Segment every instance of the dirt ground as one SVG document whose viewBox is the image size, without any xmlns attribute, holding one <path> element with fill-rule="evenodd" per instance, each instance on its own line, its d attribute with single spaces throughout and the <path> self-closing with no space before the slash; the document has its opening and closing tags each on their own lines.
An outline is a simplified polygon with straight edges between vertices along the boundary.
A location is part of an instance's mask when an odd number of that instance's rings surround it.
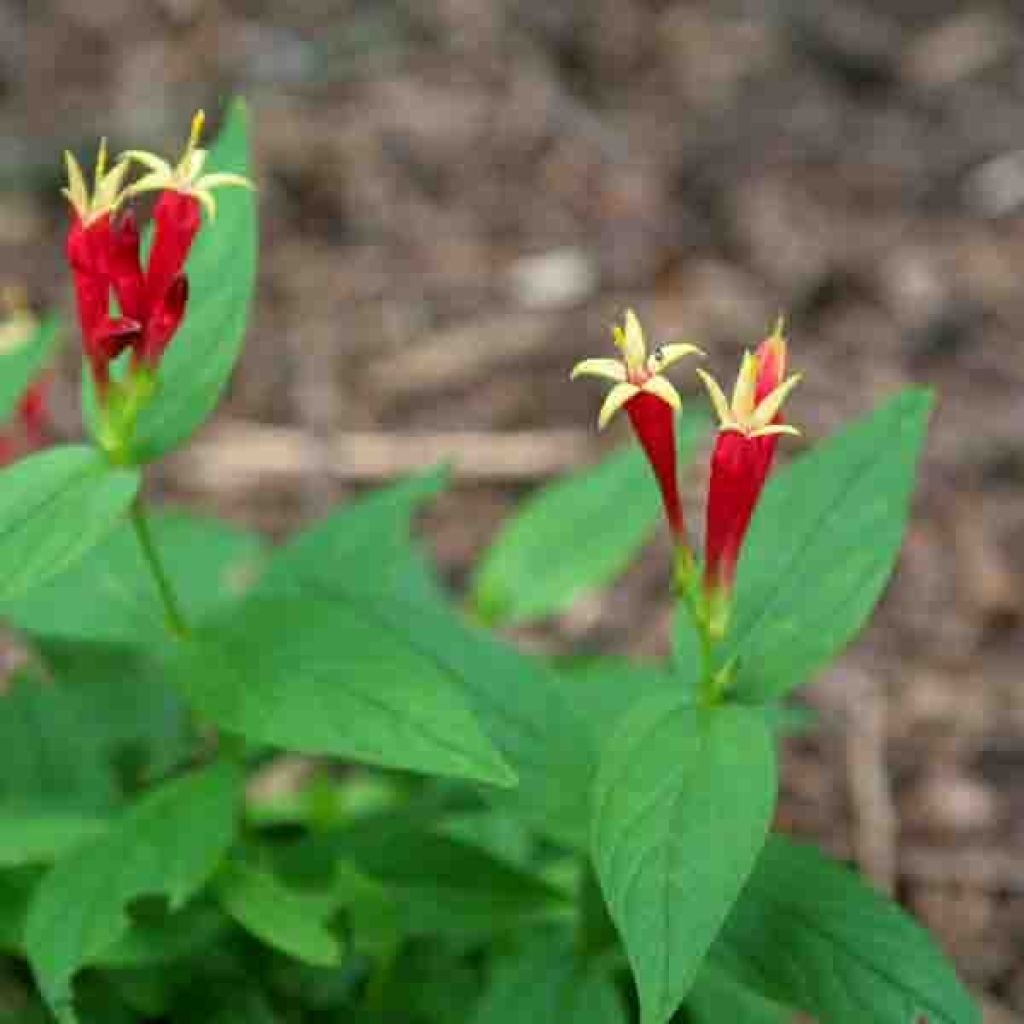
<svg viewBox="0 0 1024 1024">
<path fill-rule="evenodd" d="M 550 474 L 598 455 L 595 390 L 565 381 L 574 360 L 609 347 L 608 323 L 629 303 L 658 338 L 697 338 L 723 377 L 782 309 L 790 320 L 794 364 L 806 374 L 790 410 L 812 440 L 909 381 L 933 384 L 940 396 L 911 530 L 897 577 L 869 631 L 806 695 L 822 717 L 819 730 L 788 745 L 781 824 L 856 860 L 932 926 L 999 1021 L 1024 1020 L 1024 451 L 1024 288 L 1024 5 L 1012 0 L 759 0 L 683 3 L 648 0 L 407 0 L 401 1 L 7 0 L 0 7 L 0 277 L 26 280 L 37 306 L 71 308 L 61 256 L 60 150 L 92 151 L 97 136 L 173 151 L 195 107 L 216 111 L 233 91 L 246 95 L 254 109 L 264 244 L 258 302 L 245 356 L 217 424 L 203 431 L 200 447 L 159 470 L 161 495 L 218 510 L 278 535 L 356 488 L 422 464 L 434 448 L 456 457 L 458 485 L 428 517 L 424 530 L 451 580 L 459 582 L 511 503 Z M 619 585 L 524 639 L 544 647 L 658 653 L 668 643 L 665 548 L 655 545 Z M 55 402 L 59 435 L 78 432 L 72 353 Z"/>
</svg>

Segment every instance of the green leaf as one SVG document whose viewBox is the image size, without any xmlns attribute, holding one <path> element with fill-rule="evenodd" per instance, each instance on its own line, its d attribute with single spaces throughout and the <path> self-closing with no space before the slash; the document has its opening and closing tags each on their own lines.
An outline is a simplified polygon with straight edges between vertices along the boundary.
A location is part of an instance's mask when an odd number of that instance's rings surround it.
<svg viewBox="0 0 1024 1024">
<path fill-rule="evenodd" d="M 315 836 L 292 853 L 292 868 L 307 872 L 318 867 L 323 875 L 340 863 L 351 864 L 366 877 L 385 886 L 396 906 L 398 930 L 405 936 L 486 936 L 565 909 L 561 894 L 550 885 L 526 871 L 510 865 L 475 846 L 425 828 L 414 827 L 402 819 L 381 814 L 346 828 Z"/>
<path fill-rule="evenodd" d="M 16 627 L 45 638 L 108 643 L 139 643 L 167 638 L 165 609 L 132 525 L 126 521 L 83 558 L 51 581 L 9 602 L 0 609 Z M 240 595 L 259 567 L 263 546 L 258 536 L 217 520 L 200 518 L 181 512 L 163 512 L 149 517 L 154 541 L 175 592 L 191 623 L 199 621 L 219 606 Z"/>
<path fill-rule="evenodd" d="M 453 611 L 437 603 L 419 604 L 388 599 L 344 598 L 397 643 L 408 643 L 456 681 L 465 700 L 494 744 L 519 778 L 516 789 L 487 791 L 487 800 L 517 815 L 545 835 L 569 846 L 586 848 L 589 797 L 596 757 L 589 732 L 553 673 L 539 661 L 465 623 Z"/>
<path fill-rule="evenodd" d="M 653 697 L 629 715 L 607 745 L 595 784 L 592 843 L 595 866 L 612 917 L 624 941 L 639 992 L 643 1024 L 665 1024 L 685 997 L 707 952 L 754 865 L 768 829 L 776 795 L 776 766 L 772 736 L 763 716 L 752 709 L 728 706 L 697 710 L 673 696 Z"/>
<path fill-rule="evenodd" d="M 33 810 L 12 809 L 0 806 L 0 867 L 49 862 L 68 852 L 84 840 L 96 836 L 105 829 L 107 822 L 103 817 L 47 809 Z"/>
<path fill-rule="evenodd" d="M 525 1021 L 564 1024 L 626 1024 L 629 1017 L 612 979 L 597 966 L 579 964 L 570 937 L 557 934 L 532 941 L 530 947 L 499 964 L 471 1018 L 471 1024 L 521 1024 Z"/>
<path fill-rule="evenodd" d="M 769 481 L 751 523 L 737 571 L 735 614 L 723 658 L 739 657 L 736 690 L 743 699 L 761 701 L 774 698 L 803 681 L 833 657 L 859 632 L 883 591 L 895 564 L 907 521 L 918 456 L 924 440 L 932 399 L 930 392 L 910 388 L 872 414 L 820 444 Z"/>
<path fill-rule="evenodd" d="M 44 370 L 54 354 L 59 333 L 56 318 L 47 318 L 39 324 L 31 337 L 17 347 L 0 354 L 0 423 L 5 423 L 11 418 L 20 399 L 39 374 Z"/>
<path fill-rule="evenodd" d="M 929 934 L 896 906 L 847 869 L 829 860 L 816 850 L 777 835 L 770 838 L 712 953 L 714 961 L 769 998 L 791 1004 L 830 1024 L 917 1024 L 979 1024 L 982 1015 Z"/>
<path fill-rule="evenodd" d="M 558 666 L 558 677 L 573 706 L 589 726 L 596 748 L 600 748 L 614 732 L 623 719 L 631 710 L 652 697 L 662 695 L 692 702 L 691 689 L 681 677 L 671 674 L 660 666 L 636 663 L 618 657 L 602 657 Z"/>
<path fill-rule="evenodd" d="M 215 887 L 219 903 L 235 921 L 259 940 L 288 955 L 309 964 L 323 966 L 336 966 L 341 962 L 342 949 L 327 925 L 336 908 L 335 902 L 328 896 L 311 892 L 302 892 L 284 884 L 268 872 L 239 863 L 231 863 L 219 875 Z"/>
<path fill-rule="evenodd" d="M 110 765 L 105 761 L 102 743 L 88 721 L 79 717 L 80 704 L 61 687 L 44 684 L 37 680 L 24 677 L 17 679 L 12 689 L 0 698 L 0 812 L 7 817 L 46 813 L 65 818 L 95 818 L 112 808 L 117 799 L 117 789 Z M 14 843 L 13 837 L 4 836 L 8 843 Z"/>
<path fill-rule="evenodd" d="M 707 961 L 702 967 L 686 1003 L 688 1024 L 721 1024 L 726 1021 L 741 1024 L 792 1024 L 794 1014 L 787 1008 L 767 999 L 743 985 L 730 975 Z"/>
<path fill-rule="evenodd" d="M 349 605 L 321 600 L 255 598 L 216 618 L 178 645 L 167 668 L 194 708 L 217 725 L 253 740 L 299 752 L 328 754 L 431 774 L 449 775 L 502 785 L 514 783 L 514 776 L 480 729 L 447 672 L 403 639 L 378 628 Z"/>
<path fill-rule="evenodd" d="M 544 487 L 516 510 L 487 551 L 474 577 L 472 604 L 486 622 L 505 624 L 523 622 L 560 612 L 583 592 L 604 586 L 624 571 L 653 532 L 661 512 L 657 489 L 642 451 L 632 443 L 593 467 Z M 707 425 L 704 416 L 688 415 L 679 420 L 678 442 L 682 460 L 688 460 Z"/>
<path fill-rule="evenodd" d="M 437 589 L 415 584 L 423 578 L 408 541 L 408 518 L 423 490 L 432 486 L 431 477 L 406 481 L 352 505 L 281 550 L 272 561 L 256 592 L 272 596 L 306 593 L 343 606 L 398 648 L 411 647 L 457 687 L 487 734 L 520 779 L 517 789 L 487 791 L 487 798 L 514 812 L 549 836 L 570 845 L 585 848 L 588 822 L 587 807 L 594 757 L 589 735 L 553 675 L 539 662 L 471 626 L 434 595 Z M 381 590 L 379 580 L 391 586 Z"/>
<path fill-rule="evenodd" d="M 262 588 L 275 594 L 332 593 L 340 577 L 360 590 L 430 601 L 440 597 L 441 591 L 424 557 L 412 544 L 410 534 L 412 519 L 421 506 L 441 492 L 447 483 L 448 470 L 437 468 L 368 493 L 293 538 L 276 553 L 261 583 Z"/>
<path fill-rule="evenodd" d="M 25 920 L 35 887 L 39 878 L 39 870 L 34 868 L 22 868 L 15 870 L 7 870 L 0 872 L 0 953 L 22 956 L 24 943 L 23 937 Z"/>
<path fill-rule="evenodd" d="M 37 888 L 29 913 L 25 934 L 29 959 L 44 998 L 60 1019 L 70 1019 L 71 981 L 77 970 L 97 958 L 126 931 L 130 922 L 126 912 L 137 897 L 166 894 L 172 909 L 180 907 L 212 876 L 233 839 L 242 781 L 235 767 L 219 762 L 201 771 L 178 779 L 151 792 L 100 837 L 78 847 L 50 871 Z"/>
<path fill-rule="evenodd" d="M 255 193 L 234 187 L 217 191 L 217 218 L 203 224 L 186 266 L 190 288 L 186 317 L 160 363 L 157 394 L 139 417 L 132 453 L 140 462 L 152 461 L 181 444 L 200 426 L 216 406 L 241 351 L 256 279 L 258 231 Z M 231 172 L 251 176 L 248 113 L 243 101 L 235 99 L 228 111 L 221 133 L 210 151 L 205 172 Z M 93 435 L 96 431 L 96 404 L 89 373 L 83 375 L 85 394 L 83 402 Z"/>
<path fill-rule="evenodd" d="M 102 539 L 120 521 L 138 490 L 140 479 L 138 470 L 112 467 L 96 450 L 86 446 L 63 446 L 29 457 L 0 472 L 0 601 L 6 601 L 62 572 Z"/>
</svg>

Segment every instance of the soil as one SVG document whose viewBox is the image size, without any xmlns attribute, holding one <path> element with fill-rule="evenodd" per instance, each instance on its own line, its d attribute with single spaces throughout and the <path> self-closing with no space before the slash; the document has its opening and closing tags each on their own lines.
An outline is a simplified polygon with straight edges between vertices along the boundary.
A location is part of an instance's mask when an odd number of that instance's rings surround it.
<svg viewBox="0 0 1024 1024">
<path fill-rule="evenodd" d="M 588 460 L 626 435 L 624 425 L 597 439 L 595 390 L 565 382 L 574 360 L 609 348 L 608 324 L 629 304 L 658 339 L 696 338 L 722 377 L 785 310 L 794 364 L 806 375 L 790 408 L 807 444 L 909 382 L 932 384 L 940 395 L 907 543 L 893 584 L 867 633 L 804 694 L 821 719 L 816 731 L 788 744 L 780 825 L 854 859 L 933 928 L 998 1021 L 1024 1020 L 1024 379 L 1020 334 L 1024 309 L 1024 6 L 1011 0 L 723 0 L 719 2 L 495 0 L 243 2 L 239 0 L 28 0 L 0 5 L 0 278 L 25 281 L 36 306 L 71 311 L 62 257 L 61 150 L 91 153 L 97 137 L 173 152 L 195 107 L 217 111 L 230 93 L 244 93 L 254 110 L 263 238 L 261 281 L 248 345 L 228 398 L 194 454 L 169 461 L 154 482 L 162 497 L 212 509 L 279 535 L 360 487 L 422 462 L 423 435 L 458 457 L 456 486 L 427 517 L 423 530 L 449 579 L 459 585 L 506 511 L 555 469 Z M 549 650 L 589 649 L 656 655 L 668 642 L 666 545 L 659 541 L 618 585 L 522 639 Z M 79 432 L 73 352 L 54 391 L 57 436 Z M 701 468 L 687 488 L 696 521 Z"/>
</svg>

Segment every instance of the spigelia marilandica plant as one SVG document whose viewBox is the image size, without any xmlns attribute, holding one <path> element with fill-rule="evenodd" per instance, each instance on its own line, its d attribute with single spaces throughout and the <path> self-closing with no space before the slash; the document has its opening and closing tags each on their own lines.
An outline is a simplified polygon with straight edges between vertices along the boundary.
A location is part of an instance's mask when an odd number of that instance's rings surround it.
<svg viewBox="0 0 1024 1024">
<path fill-rule="evenodd" d="M 240 351 L 256 274 L 256 201 L 251 181 L 246 110 L 236 103 L 208 155 L 195 125 L 183 157 L 173 163 L 134 149 L 110 163 L 102 146 L 90 187 L 73 157 L 67 160 L 72 220 L 66 244 L 86 364 L 84 413 L 91 440 L 34 451 L 0 471 L 0 607 L 25 656 L 0 691 L 0 1016 L 11 1000 L 19 1024 L 209 1024 L 213 1021 L 401 1024 L 781 1024 L 801 1012 L 824 1024 L 979 1024 L 978 1010 L 927 933 L 851 871 L 773 830 L 778 739 L 793 723 L 780 699 L 837 655 L 867 618 L 897 557 L 931 398 L 915 388 L 769 474 L 790 389 L 781 328 L 745 358 L 731 401 L 707 378 L 718 415 L 702 572 L 686 532 L 678 469 L 706 433 L 706 417 L 686 411 L 663 371 L 697 349 L 683 342 L 650 351 L 633 313 L 614 333 L 621 360 L 585 360 L 574 371 L 610 380 L 601 426 L 623 408 L 640 443 L 542 488 L 509 518 L 474 570 L 468 594 L 453 594 L 411 535 L 416 513 L 446 485 L 445 470 L 432 469 L 361 496 L 280 544 L 211 516 L 148 508 L 139 496 L 145 467 L 182 444 L 213 410 Z M 678 573 L 672 657 L 653 662 L 529 653 L 494 630 L 557 616 L 581 594 L 610 584 L 637 556 L 665 514 Z M 56 329 L 52 318 L 33 324 L 0 360 L 0 411 L 11 412 L 40 367 Z M 129 207 L 147 192 L 156 192 L 149 256 Z"/>
</svg>

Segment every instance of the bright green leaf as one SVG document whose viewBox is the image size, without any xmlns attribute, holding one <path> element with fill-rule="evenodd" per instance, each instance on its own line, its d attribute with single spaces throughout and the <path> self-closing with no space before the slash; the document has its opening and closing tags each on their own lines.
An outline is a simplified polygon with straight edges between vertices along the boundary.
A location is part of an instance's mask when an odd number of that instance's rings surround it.
<svg viewBox="0 0 1024 1024">
<path fill-rule="evenodd" d="M 777 835 L 770 838 L 712 953 L 713 960 L 767 997 L 795 1006 L 830 1024 L 904 1024 L 979 1024 L 980 1012 L 930 935 L 904 912 L 847 869 L 830 860 L 814 849 Z"/>
<path fill-rule="evenodd" d="M 219 726 L 257 741 L 299 752 L 328 754 L 431 774 L 450 775 L 502 785 L 514 783 L 514 776 L 486 738 L 446 670 L 402 638 L 379 628 L 352 605 L 322 600 L 253 598 L 208 623 L 176 647 L 167 668 L 195 709 Z"/>
<path fill-rule="evenodd" d="M 776 796 L 776 766 L 772 736 L 763 716 L 753 709 L 727 706 L 698 710 L 672 695 L 653 697 L 632 712 L 606 746 L 595 784 L 592 835 L 593 860 L 612 917 L 624 941 L 639 991 L 643 1024 L 666 1024 L 686 995 L 707 952 L 754 865 L 768 829 Z"/>
<path fill-rule="evenodd" d="M 164 607 L 132 525 L 126 521 L 71 568 L 0 609 L 14 625 L 30 633 L 47 638 L 108 643 L 138 643 L 168 637 Z M 263 544 L 257 536 L 217 520 L 194 517 L 182 512 L 162 512 L 149 517 L 154 543 L 180 603 L 191 622 L 197 622 L 220 605 L 240 595 L 259 567 Z"/>
<path fill-rule="evenodd" d="M 392 600 L 343 598 L 354 603 L 384 632 L 399 642 L 409 643 L 456 680 L 462 694 L 485 731 L 519 778 L 516 789 L 487 791 L 487 799 L 510 810 L 544 834 L 564 844 L 582 848 L 586 846 L 589 794 L 595 763 L 594 745 L 584 722 L 553 673 L 543 663 L 467 624 L 453 611 L 437 603 L 420 605 Z"/>
<path fill-rule="evenodd" d="M 518 508 L 513 518 L 506 523 L 479 565 L 473 586 L 473 606 L 487 622 L 504 624 L 537 619 L 562 610 L 582 593 L 607 584 L 626 569 L 657 526 L 661 506 L 657 488 L 644 454 L 632 443 L 595 466 L 546 486 Z M 703 416 L 685 416 L 679 420 L 678 442 L 682 460 L 688 461 L 707 424 Z"/>
<path fill-rule="evenodd" d="M 212 876 L 234 837 L 241 783 L 237 768 L 219 761 L 205 769 L 163 785 L 150 793 L 98 838 L 80 846 L 62 860 L 41 881 L 30 908 L 25 934 L 29 959 L 45 999 L 58 1016 L 70 1020 L 71 980 L 79 968 L 97 958 L 129 928 L 127 911 L 134 900 L 144 896 L 166 894 L 172 909 L 180 907 Z"/>
<path fill-rule="evenodd" d="M 105 829 L 107 822 L 103 817 L 46 809 L 11 809 L 0 805 L 0 867 L 50 862 L 72 849 L 86 839 L 94 837 Z"/>
<path fill-rule="evenodd" d="M 707 961 L 702 967 L 686 1003 L 688 1024 L 733 1024 L 792 1024 L 794 1015 L 791 1011 L 747 988 L 729 974 Z"/>
<path fill-rule="evenodd" d="M 86 553 L 120 522 L 138 489 L 140 480 L 138 470 L 112 467 L 95 449 L 85 446 L 63 446 L 29 457 L 0 472 L 0 601 L 6 601 L 53 578 Z"/>
<path fill-rule="evenodd" d="M 493 934 L 564 908 L 559 892 L 533 874 L 504 862 L 477 847 L 424 828 L 412 827 L 403 819 L 380 814 L 348 827 L 313 837 L 293 855 L 306 871 L 318 863 L 323 873 L 342 862 L 353 865 L 368 878 L 385 886 L 396 906 L 398 926 L 402 934 L 416 936 L 472 936 Z"/>
<path fill-rule="evenodd" d="M 311 892 L 303 892 L 285 885 L 270 873 L 241 863 L 232 863 L 225 868 L 216 880 L 215 889 L 220 904 L 235 921 L 259 940 L 289 956 L 313 965 L 335 966 L 341 962 L 342 948 L 327 926 L 336 908 L 335 902 L 328 896 Z"/>
<path fill-rule="evenodd" d="M 276 553 L 261 583 L 262 589 L 277 594 L 333 594 L 339 579 L 359 590 L 427 600 L 437 598 L 441 592 L 424 557 L 412 544 L 410 534 L 413 517 L 421 506 L 441 492 L 447 482 L 447 471 L 435 469 L 373 491 L 345 505 L 322 521 L 296 535 Z"/>
<path fill-rule="evenodd" d="M 870 614 L 891 575 L 906 526 L 918 457 L 923 443 L 932 400 L 930 392 L 910 388 L 878 410 L 815 447 L 769 481 L 751 523 L 737 571 L 735 613 L 724 657 L 739 656 L 737 689 L 742 698 L 759 701 L 773 698 L 801 683 L 836 654 L 856 635 Z"/>
<path fill-rule="evenodd" d="M 626 1024 L 629 1018 L 613 980 L 596 965 L 580 965 L 570 937 L 556 934 L 533 940 L 529 948 L 499 963 L 471 1019 L 471 1024 L 521 1024 L 527 1022 L 558 1024 Z"/>
<path fill-rule="evenodd" d="M 0 423 L 5 423 L 11 418 L 19 400 L 36 378 L 46 367 L 53 356 L 59 333 L 57 320 L 48 318 L 39 324 L 32 336 L 19 346 L 0 354 Z"/>
<path fill-rule="evenodd" d="M 488 799 L 507 807 L 548 835 L 579 848 L 586 845 L 588 796 L 594 757 L 589 735 L 553 676 L 542 664 L 466 623 L 436 596 L 436 587 L 427 582 L 421 563 L 408 542 L 409 517 L 419 501 L 437 486 L 436 475 L 410 479 L 352 504 L 277 552 L 257 590 L 271 596 L 307 593 L 342 604 L 399 648 L 411 647 L 455 683 L 484 730 L 520 779 L 517 789 L 487 791 Z"/>
<path fill-rule="evenodd" d="M 256 279 L 258 232 L 255 192 L 235 187 L 217 190 L 217 219 L 204 222 L 188 261 L 189 297 L 185 319 L 160 363 L 157 394 L 139 417 L 132 455 L 142 462 L 150 461 L 183 443 L 213 411 L 240 354 Z M 205 171 L 238 173 L 251 177 L 248 114 L 245 104 L 238 99 L 230 106 L 221 132 L 210 152 Z M 85 395 L 82 405 L 90 419 L 90 429 L 95 433 L 95 402 L 89 373 L 83 375 Z"/>
</svg>

